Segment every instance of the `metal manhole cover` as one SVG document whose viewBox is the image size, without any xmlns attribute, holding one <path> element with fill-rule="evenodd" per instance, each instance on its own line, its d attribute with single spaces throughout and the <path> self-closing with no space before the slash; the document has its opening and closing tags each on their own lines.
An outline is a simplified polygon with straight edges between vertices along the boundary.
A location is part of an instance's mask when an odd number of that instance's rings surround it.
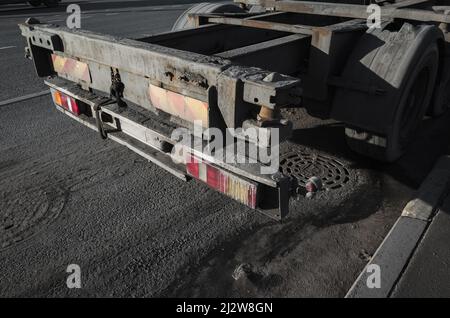
<svg viewBox="0 0 450 318">
<path fill-rule="evenodd" d="M 54 189 L 47 191 L 40 189 L 30 189 L 26 191 L 13 191 L 0 193 L 0 251 L 30 238 L 45 228 L 59 216 L 65 204 L 65 192 L 61 189 Z"/>
<path fill-rule="evenodd" d="M 342 163 L 335 159 L 319 154 L 296 150 L 280 155 L 280 170 L 284 175 L 295 177 L 301 186 L 305 186 L 308 179 L 313 176 L 321 178 L 324 188 L 329 190 L 343 187 L 350 179 L 350 172 Z"/>
</svg>

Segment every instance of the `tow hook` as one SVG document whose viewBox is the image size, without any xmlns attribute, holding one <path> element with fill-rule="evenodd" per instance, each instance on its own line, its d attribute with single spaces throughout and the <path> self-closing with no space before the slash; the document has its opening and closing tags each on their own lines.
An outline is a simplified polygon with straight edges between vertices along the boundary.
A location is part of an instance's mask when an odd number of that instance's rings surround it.
<svg viewBox="0 0 450 318">
<path fill-rule="evenodd" d="M 126 102 L 122 100 L 125 86 L 121 80 L 121 77 L 119 73 L 118 69 L 115 69 L 111 68 L 111 81 L 110 94 L 110 98 L 114 98 L 120 109 L 121 108 L 126 108 L 127 106 Z"/>
</svg>

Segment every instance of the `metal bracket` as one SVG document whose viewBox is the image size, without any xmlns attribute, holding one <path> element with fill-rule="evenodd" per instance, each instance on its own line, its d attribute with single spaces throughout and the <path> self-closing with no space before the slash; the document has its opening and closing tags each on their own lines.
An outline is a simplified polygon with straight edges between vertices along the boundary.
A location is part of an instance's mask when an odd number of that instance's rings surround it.
<svg viewBox="0 0 450 318">
<path fill-rule="evenodd" d="M 116 102 L 120 108 L 124 108 L 128 105 L 122 100 L 125 87 L 125 86 L 121 80 L 121 77 L 119 73 L 118 69 L 111 68 L 111 81 L 110 94 L 110 98 L 114 98 Z"/>
<path fill-rule="evenodd" d="M 116 102 L 110 99 L 106 99 L 97 103 L 93 106 L 93 109 L 95 113 L 96 126 L 101 138 L 105 140 L 106 139 L 108 138 L 108 133 L 120 131 L 120 124 L 118 121 L 117 124 L 118 128 L 114 130 L 108 130 L 104 128 L 103 123 L 101 116 L 101 107 L 115 103 Z"/>
</svg>

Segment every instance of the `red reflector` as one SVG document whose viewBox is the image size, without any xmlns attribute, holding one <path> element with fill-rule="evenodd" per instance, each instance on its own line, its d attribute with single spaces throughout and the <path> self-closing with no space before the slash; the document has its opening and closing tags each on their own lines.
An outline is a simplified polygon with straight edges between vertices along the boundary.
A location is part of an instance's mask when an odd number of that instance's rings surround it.
<svg viewBox="0 0 450 318">
<path fill-rule="evenodd" d="M 67 109 L 68 108 L 67 105 L 67 96 L 61 93 L 59 93 L 60 97 L 61 104 L 59 105 Z"/>
<path fill-rule="evenodd" d="M 199 174 L 199 168 L 197 163 L 189 162 L 191 163 L 186 163 L 186 168 L 188 173 L 192 176 L 198 178 Z"/>
<path fill-rule="evenodd" d="M 71 112 L 77 115 L 80 115 L 80 112 L 77 101 L 73 98 L 72 97 L 68 97 L 68 103 L 69 103 L 68 107 Z"/>
<path fill-rule="evenodd" d="M 220 192 L 220 180 L 221 174 L 219 170 L 211 166 L 207 165 L 207 184 L 213 188 L 219 190 Z"/>
<path fill-rule="evenodd" d="M 74 98 L 67 95 L 59 91 L 52 89 L 51 88 L 52 96 L 53 100 L 55 104 L 64 108 L 77 115 L 81 115 L 79 114 L 81 113 L 79 108 L 78 103 Z"/>
<path fill-rule="evenodd" d="M 186 170 L 189 175 L 204 182 L 214 189 L 252 208 L 256 208 L 257 202 L 257 184 L 238 177 L 233 174 L 215 167 L 195 157 L 191 154 L 188 154 L 186 161 Z"/>
<path fill-rule="evenodd" d="M 196 178 L 200 177 L 199 176 L 199 169 L 198 160 L 193 156 L 189 154 L 186 160 L 186 167 L 187 173 Z"/>
</svg>

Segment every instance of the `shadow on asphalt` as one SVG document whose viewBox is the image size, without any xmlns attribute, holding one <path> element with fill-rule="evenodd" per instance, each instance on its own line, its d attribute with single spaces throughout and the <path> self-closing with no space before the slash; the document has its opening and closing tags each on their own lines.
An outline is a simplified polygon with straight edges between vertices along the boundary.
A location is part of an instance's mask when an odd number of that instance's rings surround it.
<svg viewBox="0 0 450 318">
<path fill-rule="evenodd" d="M 69 4 L 79 4 L 82 11 L 109 10 L 142 7 L 159 5 L 164 6 L 196 3 L 205 2 L 200 0 L 173 0 L 169 1 L 165 0 L 143 0 L 139 1 L 123 1 L 111 2 L 113 1 L 95 2 L 91 3 L 82 1 L 75 1 L 68 3 L 61 3 L 58 7 L 52 8 L 48 8 L 44 6 L 36 7 L 25 5 L 12 5 L 5 7 L 0 6 L 0 16 L 4 16 L 26 14 L 38 14 L 66 12 L 66 9 Z M 219 2 L 219 0 L 208 0 L 208 2 Z"/>
<path fill-rule="evenodd" d="M 281 223 L 267 220 L 211 251 L 199 266 L 187 267 L 177 274 L 178 278 L 159 297 L 213 297 L 260 296 L 285 294 L 290 289 L 284 289 L 289 283 L 282 270 L 283 261 L 304 271 L 306 278 L 300 278 L 294 274 L 288 278 L 303 286 L 310 286 L 331 283 L 330 277 L 322 281 L 320 270 L 312 269 L 309 262 L 315 262 L 319 269 L 321 262 L 327 262 L 322 253 L 332 258 L 342 241 L 353 240 L 344 254 L 349 258 L 345 266 L 356 263 L 355 258 L 360 259 L 360 266 L 365 263 L 378 244 L 371 246 L 358 244 L 370 235 L 384 236 L 389 228 L 368 233 L 364 224 L 352 225 L 349 236 L 345 237 L 337 225 L 351 224 L 368 218 L 381 209 L 386 210 L 368 224 L 381 228 L 386 218 L 392 217 L 390 223 L 394 222 L 400 212 L 393 202 L 389 202 L 387 206 L 383 206 L 383 189 L 372 189 L 369 183 L 338 208 L 346 213 L 339 215 L 304 215 L 288 218 Z M 450 110 L 439 118 L 425 118 L 417 132 L 415 140 L 401 159 L 392 164 L 383 164 L 354 153 L 346 146 L 343 124 L 330 124 L 295 130 L 292 141 L 297 144 L 350 162 L 349 168 L 368 170 L 391 176 L 394 182 L 385 179 L 379 187 L 387 187 L 393 196 L 404 196 L 406 193 L 396 193 L 396 181 L 414 189 L 418 187 L 434 165 L 439 156 L 449 153 L 450 135 Z M 345 281 L 334 295 L 344 296 L 358 271 L 347 274 L 339 273 L 339 281 Z M 316 230 L 325 228 L 336 238 L 325 243 L 326 237 Z M 311 296 L 316 291 L 309 293 L 306 289 L 297 291 L 297 294 Z M 313 284 L 309 285 L 307 276 L 311 273 L 315 273 Z M 343 261 L 337 257 L 328 264 L 339 264 Z M 318 252 L 307 250 L 312 247 Z M 398 212 L 385 212 L 392 209 Z"/>
<path fill-rule="evenodd" d="M 415 141 L 410 144 L 406 152 L 397 162 L 391 163 L 381 163 L 358 154 L 351 151 L 346 144 L 344 134 L 344 126 L 338 123 L 325 125 L 312 128 L 300 129 L 295 130 L 292 139 L 297 144 L 328 153 L 337 155 L 352 162 L 350 168 L 357 168 L 372 169 L 377 171 L 386 173 L 401 183 L 412 188 L 418 188 L 422 182 L 431 170 L 439 157 L 449 153 L 450 137 L 450 127 L 447 122 L 450 122 L 450 110 L 442 116 L 435 118 L 426 118 L 422 123 L 416 135 Z"/>
</svg>

